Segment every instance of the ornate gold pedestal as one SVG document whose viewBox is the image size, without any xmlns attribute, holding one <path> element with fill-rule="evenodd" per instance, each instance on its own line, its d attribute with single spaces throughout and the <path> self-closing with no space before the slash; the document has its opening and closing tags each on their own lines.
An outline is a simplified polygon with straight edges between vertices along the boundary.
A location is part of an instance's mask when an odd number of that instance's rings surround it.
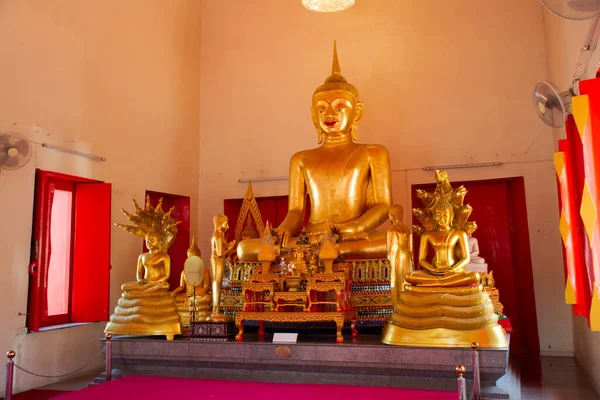
<svg viewBox="0 0 600 400">
<path fill-rule="evenodd" d="M 470 347 L 473 342 L 477 342 L 480 348 L 504 348 L 508 347 L 505 330 L 500 325 L 476 330 L 463 330 L 463 331 L 440 328 L 420 330 L 413 330 L 399 327 L 388 322 L 382 331 L 382 342 L 386 344 L 395 345 L 427 347 Z"/>
</svg>

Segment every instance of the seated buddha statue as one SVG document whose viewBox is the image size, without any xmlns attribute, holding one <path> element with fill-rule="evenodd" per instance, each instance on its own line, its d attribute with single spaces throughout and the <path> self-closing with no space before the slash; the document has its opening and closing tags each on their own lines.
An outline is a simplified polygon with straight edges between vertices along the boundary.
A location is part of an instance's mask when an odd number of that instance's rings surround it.
<svg viewBox="0 0 600 400">
<path fill-rule="evenodd" d="M 476 238 L 469 234 L 468 241 L 468 245 L 470 256 L 470 263 L 464 268 L 467 270 L 477 272 L 483 274 L 488 272 L 488 264 L 486 263 L 484 258 L 479 255 L 480 251 L 478 241 Z"/>
<path fill-rule="evenodd" d="M 406 275 L 405 279 L 408 283 L 418 286 L 464 286 L 477 284 L 481 281 L 478 273 L 463 270 L 470 263 L 470 254 L 468 250 L 468 243 L 466 231 L 453 228 L 451 224 L 454 218 L 453 205 L 443 200 L 432 206 L 434 220 L 438 229 L 422 233 L 420 242 L 418 264 L 423 268 Z M 431 246 L 434 251 L 433 259 L 429 262 L 428 257 L 428 250 Z M 460 258 L 455 257 L 458 253 Z"/>
<path fill-rule="evenodd" d="M 453 191 L 447 179 L 447 174 L 436 171 L 436 177 L 438 184 L 434 193 L 419 192 L 418 197 L 422 199 L 427 209 L 416 209 L 412 211 L 423 226 L 415 226 L 414 230 L 421 235 L 418 259 L 418 265 L 422 268 L 405 275 L 404 290 L 397 292 L 398 297 L 394 307 L 394 311 L 388 320 L 382 334 L 382 343 L 398 345 L 444 347 L 470 347 L 472 342 L 478 342 L 481 347 L 507 347 L 505 332 L 497 323 L 498 319 L 488 293 L 482 290 L 479 273 L 465 270 L 465 266 L 469 264 L 468 237 L 476 228 L 476 223 L 467 221 L 472 210 L 470 206 L 462 204 L 467 191 L 463 186 Z"/>
<path fill-rule="evenodd" d="M 167 339 L 172 340 L 175 334 L 181 334 L 181 323 L 176 304 L 169 291 L 170 259 L 167 250 L 174 240 L 177 230 L 177 223 L 170 216 L 171 210 L 166 213 L 162 210 L 162 198 L 156 207 L 152 207 L 148 198 L 146 205 L 146 210 L 142 210 L 134 200 L 136 215 L 130 214 L 122 210 L 126 217 L 136 226 L 117 225 L 132 233 L 145 238 L 148 252 L 142 254 L 138 257 L 136 281 L 125 283 L 120 287 L 123 293 L 105 329 L 105 333 L 139 335 L 166 335 Z"/>
<path fill-rule="evenodd" d="M 327 231 L 329 224 L 333 224 L 342 237 L 339 243 L 339 254 L 347 259 L 386 258 L 386 235 L 375 230 L 387 220 L 388 210 L 392 203 L 391 184 L 391 171 L 388 152 L 384 146 L 356 143 L 356 131 L 363 114 L 363 104 L 359 100 L 358 90 L 342 76 L 334 43 L 332 74 L 313 93 L 311 112 L 320 147 L 298 152 L 292 156 L 289 169 L 289 206 L 285 219 L 276 229 L 280 245 L 285 248 L 294 247 L 298 240 L 297 236 L 302 226 L 307 205 L 306 196 L 310 197 L 310 216 L 305 228 L 308 234 Z M 255 261 L 261 241 L 257 238 L 239 242 L 237 254 L 240 261 Z"/>
<path fill-rule="evenodd" d="M 183 327 L 189 327 L 191 322 L 203 321 L 210 316 L 212 308 L 212 297 L 210 293 L 211 283 L 211 278 L 209 269 L 205 268 L 203 260 L 200 258 L 201 253 L 195 242 L 195 236 L 193 236 L 191 245 L 187 252 L 188 259 L 186 261 L 180 277 L 180 286 L 174 290 L 171 294 L 175 299 L 181 318 Z"/>
</svg>

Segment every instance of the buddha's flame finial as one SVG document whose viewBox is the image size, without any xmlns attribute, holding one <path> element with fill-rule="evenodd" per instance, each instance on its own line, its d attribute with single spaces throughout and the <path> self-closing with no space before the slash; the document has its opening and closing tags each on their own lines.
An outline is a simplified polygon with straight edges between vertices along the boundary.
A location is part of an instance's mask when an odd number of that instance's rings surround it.
<svg viewBox="0 0 600 400">
<path fill-rule="evenodd" d="M 313 96 L 321 92 L 339 90 L 345 91 L 353 95 L 356 98 L 357 102 L 359 98 L 358 91 L 355 86 L 349 83 L 341 74 L 341 70 L 338 58 L 336 41 L 334 41 L 332 71 L 331 75 L 325 80 L 324 84 L 318 87 L 314 92 Z"/>
<path fill-rule="evenodd" d="M 201 256 L 201 252 L 196 243 L 195 236 L 196 235 L 193 235 L 190 247 L 187 251 L 187 254 L 188 258 L 194 256 L 202 257 Z"/>
<path fill-rule="evenodd" d="M 339 63 L 337 52 L 337 50 L 336 41 L 334 40 L 333 54 L 332 71 L 332 75 L 341 75 L 341 69 Z"/>
</svg>

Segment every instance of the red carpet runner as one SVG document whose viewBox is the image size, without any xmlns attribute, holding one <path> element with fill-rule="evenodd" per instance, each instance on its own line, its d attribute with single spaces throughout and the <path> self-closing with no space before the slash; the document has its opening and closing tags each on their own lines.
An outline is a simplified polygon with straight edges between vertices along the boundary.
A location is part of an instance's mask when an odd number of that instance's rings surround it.
<svg viewBox="0 0 600 400">
<path fill-rule="evenodd" d="M 228 399 L 259 400 L 272 399 L 290 400 L 349 399 L 375 399 L 456 400 L 458 394 L 449 392 L 400 389 L 396 388 L 338 385 L 300 384 L 287 384 L 256 382 L 192 379 L 130 376 L 59 396 L 54 399 L 61 400 L 152 400 L 157 399 L 213 400 Z"/>
</svg>

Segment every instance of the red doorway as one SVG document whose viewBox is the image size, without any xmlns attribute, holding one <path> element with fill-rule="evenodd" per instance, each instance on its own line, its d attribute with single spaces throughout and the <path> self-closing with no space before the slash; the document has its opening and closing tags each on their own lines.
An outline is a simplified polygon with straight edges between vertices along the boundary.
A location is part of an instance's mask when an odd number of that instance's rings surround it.
<svg viewBox="0 0 600 400">
<path fill-rule="evenodd" d="M 464 185 L 468 191 L 465 202 L 474 208 L 469 220 L 477 222 L 478 228 L 473 235 L 478 241 L 480 249 L 480 256 L 484 257 L 488 266 L 488 271 L 494 271 L 494 276 L 500 295 L 500 301 L 504 306 L 504 314 L 509 317 L 514 331 L 511 337 L 511 353 L 520 353 L 539 354 L 539 342 L 530 251 L 524 182 L 522 177 L 489 180 L 458 182 L 451 183 L 454 188 Z M 416 189 L 434 190 L 435 184 L 412 185 L 412 207 L 421 207 L 421 203 L 416 196 Z M 415 254 L 418 254 L 418 237 L 415 237 Z M 419 224 L 415 218 L 412 223 Z"/>
<path fill-rule="evenodd" d="M 161 196 L 163 199 L 162 208 L 165 212 L 174 207 L 171 216 L 176 221 L 181 221 L 177 227 L 178 231 L 174 242 L 171 246 L 168 251 L 171 261 L 171 271 L 169 281 L 170 286 L 172 290 L 178 287 L 180 282 L 180 276 L 187 258 L 187 251 L 190 245 L 190 197 L 151 191 L 146 191 L 146 196 L 149 196 L 152 205 L 156 206 Z M 148 252 L 144 241 L 143 246 L 143 252 Z"/>
</svg>

